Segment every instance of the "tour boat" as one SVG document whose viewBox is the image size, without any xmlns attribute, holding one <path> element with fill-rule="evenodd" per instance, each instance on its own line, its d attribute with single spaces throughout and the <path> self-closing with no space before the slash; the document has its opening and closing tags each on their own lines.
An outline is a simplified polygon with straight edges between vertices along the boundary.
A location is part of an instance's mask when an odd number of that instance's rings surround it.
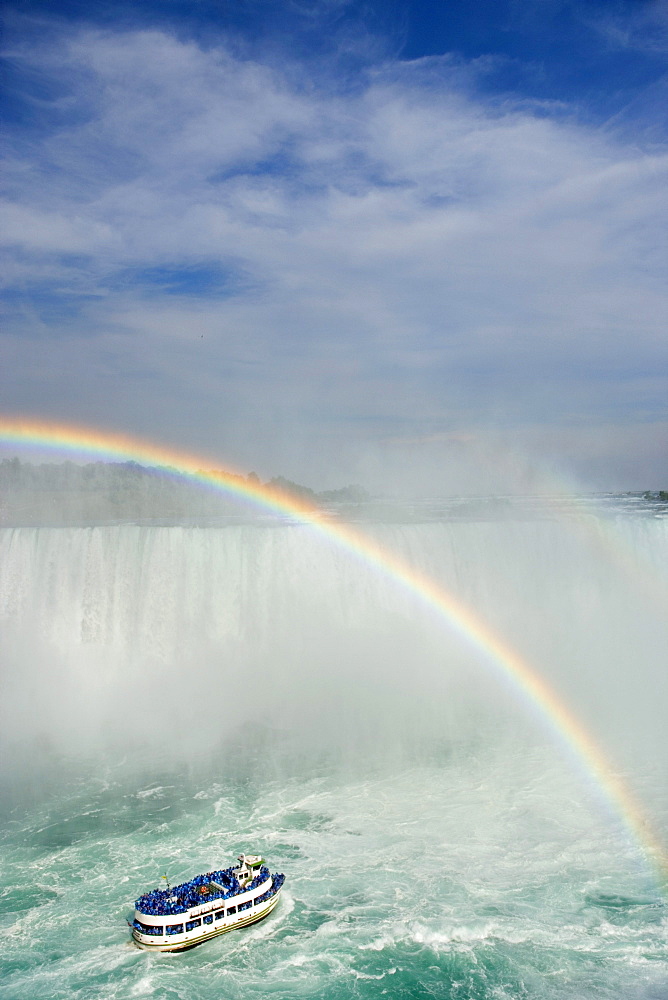
<svg viewBox="0 0 668 1000">
<path fill-rule="evenodd" d="M 136 945 L 144 949 L 165 952 L 185 950 L 235 928 L 243 927 L 265 918 L 277 905 L 285 875 L 270 873 L 262 857 L 241 854 L 238 866 L 198 875 L 189 881 L 172 888 L 154 890 L 141 896 L 135 903 L 132 937 Z"/>
</svg>

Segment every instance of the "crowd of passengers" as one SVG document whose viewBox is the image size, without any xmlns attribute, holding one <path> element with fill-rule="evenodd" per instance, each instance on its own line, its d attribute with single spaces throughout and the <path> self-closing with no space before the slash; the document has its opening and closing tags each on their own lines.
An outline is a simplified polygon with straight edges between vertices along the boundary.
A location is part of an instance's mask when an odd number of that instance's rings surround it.
<svg viewBox="0 0 668 1000">
<path fill-rule="evenodd" d="M 135 902 L 135 909 L 146 915 L 169 915 L 182 913 L 209 900 L 220 898 L 225 899 L 235 895 L 242 891 L 248 891 L 258 886 L 269 877 L 269 869 L 263 865 L 252 881 L 242 888 L 232 868 L 199 875 L 187 882 L 167 890 L 157 889 L 143 895 Z M 222 886 L 225 890 L 219 890 L 210 884 L 214 882 Z M 200 891 L 206 887 L 206 892 Z"/>
<path fill-rule="evenodd" d="M 274 874 L 272 877 L 272 884 L 268 890 L 260 896 L 255 899 L 255 905 L 262 903 L 276 893 L 282 886 L 285 880 L 285 874 Z"/>
<path fill-rule="evenodd" d="M 273 874 L 272 883 L 269 889 L 259 897 L 254 900 L 255 905 L 262 903 L 278 892 L 285 880 L 285 874 Z M 162 936 L 163 931 L 162 927 L 146 925 L 135 919 L 132 923 L 134 927 L 143 934 Z M 184 933 L 184 924 L 178 924 L 165 927 L 164 932 L 168 935 Z M 185 931 L 190 931 L 201 925 L 201 918 L 185 923 Z M 251 907 L 253 901 L 249 900 L 238 907 L 239 911 Z M 212 923 L 214 918 L 212 913 L 203 917 L 204 923 Z M 217 920 L 223 917 L 225 911 L 221 910 L 216 916 Z M 251 884 L 258 882 L 258 875 Z M 267 873 L 266 878 L 270 872 L 265 869 Z"/>
</svg>

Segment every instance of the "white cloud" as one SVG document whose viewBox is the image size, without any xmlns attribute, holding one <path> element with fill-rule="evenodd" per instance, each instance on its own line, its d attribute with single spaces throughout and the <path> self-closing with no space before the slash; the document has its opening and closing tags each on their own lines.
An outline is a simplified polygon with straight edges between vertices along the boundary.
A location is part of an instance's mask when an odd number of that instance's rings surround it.
<svg viewBox="0 0 668 1000">
<path fill-rule="evenodd" d="M 111 246 L 116 242 L 114 226 L 91 217 L 86 211 L 71 215 L 65 211 L 51 212 L 21 204 L 6 202 L 2 206 L 2 227 L 5 244 L 21 247 L 26 250 L 50 252 L 62 254 L 81 252 L 92 253 L 107 245 Z"/>
<path fill-rule="evenodd" d="M 124 393 L 123 419 L 136 429 L 177 435 L 186 446 L 224 447 L 238 465 L 255 465 L 254 452 L 275 470 L 307 479 L 319 441 L 334 442 L 343 475 L 379 440 L 399 435 L 416 440 L 495 424 L 536 428 L 535 438 L 576 419 L 582 428 L 618 425 L 659 425 L 668 386 L 660 377 L 668 303 L 662 280 L 661 240 L 668 205 L 666 152 L 645 153 L 631 142 L 540 110 L 468 97 L 452 72 L 425 74 L 425 66 L 386 67 L 356 91 L 333 93 L 322 82 L 235 57 L 220 47 L 206 49 L 156 31 L 131 33 L 87 32 L 52 50 L 22 53 L 72 88 L 65 125 L 15 141 L 9 214 L 10 270 L 18 283 L 35 277 L 34 304 L 15 315 L 10 406 L 33 411 L 58 396 L 30 363 L 36 347 L 65 373 L 57 415 L 107 423 L 118 417 L 118 392 Z M 156 268 L 219 268 L 228 286 L 167 295 Z M 53 303 L 65 291 L 93 295 L 62 318 Z M 317 475 L 334 458 L 326 448 Z"/>
</svg>

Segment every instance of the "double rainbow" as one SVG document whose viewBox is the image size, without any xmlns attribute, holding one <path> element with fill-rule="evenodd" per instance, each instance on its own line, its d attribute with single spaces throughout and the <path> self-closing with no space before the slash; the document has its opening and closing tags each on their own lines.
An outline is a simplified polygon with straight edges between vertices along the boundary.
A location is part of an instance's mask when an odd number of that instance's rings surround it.
<svg viewBox="0 0 668 1000">
<path fill-rule="evenodd" d="M 265 510 L 298 519 L 345 550 L 354 558 L 383 574 L 414 595 L 483 656 L 533 709 L 568 754 L 603 793 L 634 839 L 644 851 L 664 886 L 668 883 L 668 858 L 660 841 L 649 825 L 635 796 L 610 764 L 602 750 L 551 686 L 528 663 L 469 608 L 431 580 L 350 526 L 332 523 L 310 505 L 271 491 L 231 471 L 202 471 L 210 460 L 165 448 L 138 438 L 86 428 L 21 419 L 0 417 L 0 443 L 16 446 L 24 450 L 49 451 L 125 461 L 136 461 L 249 502 Z"/>
</svg>

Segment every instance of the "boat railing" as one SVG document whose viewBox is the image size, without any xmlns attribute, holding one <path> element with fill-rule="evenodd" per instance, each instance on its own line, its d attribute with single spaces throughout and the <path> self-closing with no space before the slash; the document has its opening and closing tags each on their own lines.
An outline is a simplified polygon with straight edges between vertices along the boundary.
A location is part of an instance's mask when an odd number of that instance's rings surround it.
<svg viewBox="0 0 668 1000">
<path fill-rule="evenodd" d="M 157 889 L 143 895 L 135 903 L 135 909 L 142 914 L 160 916 L 184 914 L 190 910 L 217 899 L 226 899 L 254 890 L 270 877 L 269 869 L 263 865 L 257 875 L 247 885 L 242 886 L 234 873 L 232 868 L 197 876 L 188 882 L 166 890 Z"/>
</svg>

